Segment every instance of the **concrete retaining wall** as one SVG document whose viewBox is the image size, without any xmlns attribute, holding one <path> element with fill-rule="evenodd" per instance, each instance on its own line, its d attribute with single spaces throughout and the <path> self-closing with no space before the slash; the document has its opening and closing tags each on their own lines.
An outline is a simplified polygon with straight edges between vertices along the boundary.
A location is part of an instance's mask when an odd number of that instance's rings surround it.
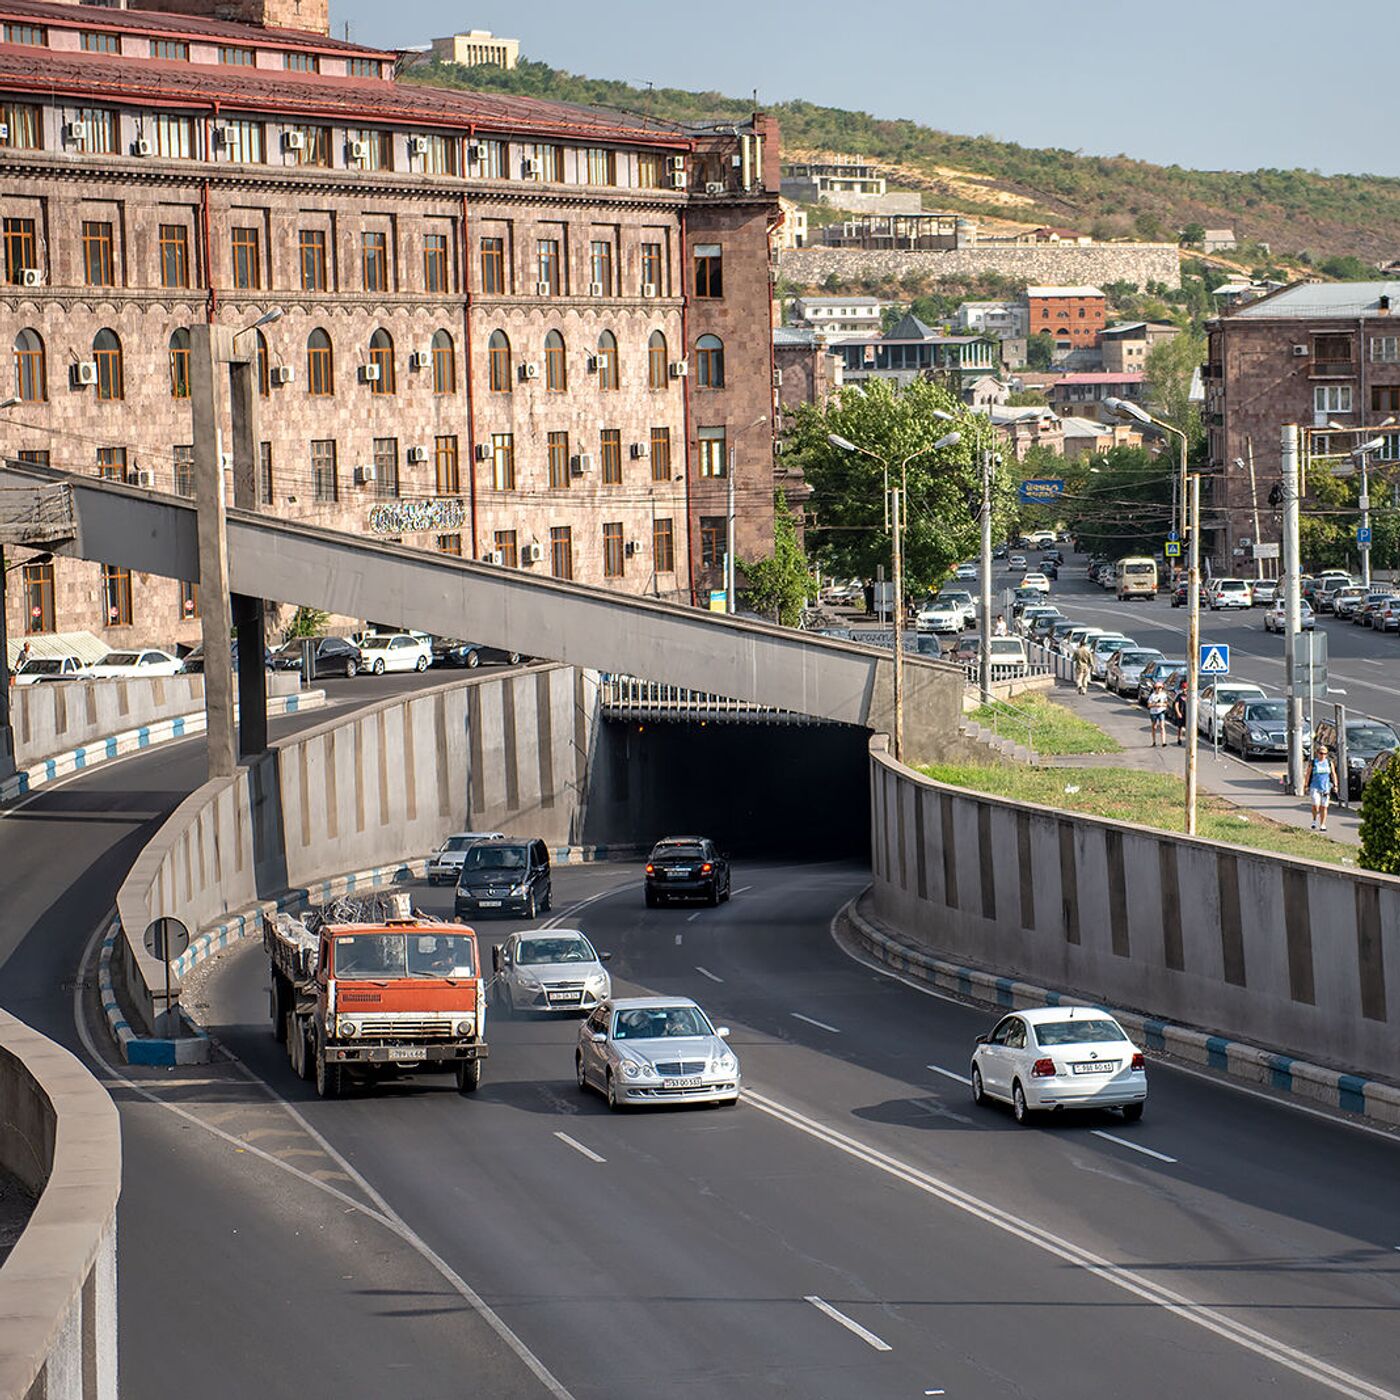
<svg viewBox="0 0 1400 1400">
<path fill-rule="evenodd" d="M 871 742 L 873 895 L 876 915 L 916 943 L 956 960 L 1174 1021 L 1307 1060 L 1394 1082 L 1400 1005 L 1400 880 L 1010 802 L 939 784 L 892 764 L 879 735 Z"/>
<path fill-rule="evenodd" d="M 116 1210 L 120 1187 L 121 1153 L 118 1114 L 108 1094 L 73 1055 L 0 1010 L 0 1164 L 39 1196 L 32 1217 L 0 1270 L 0 1400 L 117 1400 L 116 1276 Z"/>
<path fill-rule="evenodd" d="M 542 666 L 497 676 L 473 677 L 382 703 L 284 740 L 231 779 L 208 783 L 190 795 L 143 850 L 118 893 L 119 971 L 140 1029 L 158 1034 L 175 1033 L 164 1007 L 164 969 L 140 946 L 143 929 L 158 915 L 179 917 L 193 933 L 235 911 L 342 871 L 364 869 L 423 855 L 454 829 L 496 829 L 542 837 L 553 846 L 576 844 L 599 695 L 596 674 L 568 667 Z"/>
<path fill-rule="evenodd" d="M 43 683 L 11 687 L 16 766 L 20 768 L 107 736 L 201 711 L 204 704 L 204 678 L 201 673 L 164 678 L 143 678 Z M 268 694 L 289 696 L 299 688 L 299 678 L 293 673 L 269 673 Z"/>
</svg>

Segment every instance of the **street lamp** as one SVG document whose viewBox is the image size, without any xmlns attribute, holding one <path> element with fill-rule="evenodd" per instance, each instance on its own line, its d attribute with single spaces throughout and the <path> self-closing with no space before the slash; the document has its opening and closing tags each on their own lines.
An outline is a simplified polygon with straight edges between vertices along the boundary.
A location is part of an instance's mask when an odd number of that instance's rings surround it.
<svg viewBox="0 0 1400 1400">
<path fill-rule="evenodd" d="M 1350 457 L 1358 463 L 1360 474 L 1360 493 L 1359 498 L 1361 535 L 1358 540 L 1358 546 L 1361 556 L 1363 586 L 1369 591 L 1371 584 L 1371 563 L 1369 485 L 1369 458 L 1371 454 L 1384 448 L 1388 442 L 1386 438 L 1377 436 L 1351 450 Z"/>
</svg>

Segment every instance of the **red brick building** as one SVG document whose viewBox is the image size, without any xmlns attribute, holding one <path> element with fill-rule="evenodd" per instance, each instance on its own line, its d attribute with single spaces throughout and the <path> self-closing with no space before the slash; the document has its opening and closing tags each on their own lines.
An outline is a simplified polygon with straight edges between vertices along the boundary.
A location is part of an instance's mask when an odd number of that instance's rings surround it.
<svg viewBox="0 0 1400 1400">
<path fill-rule="evenodd" d="M 734 471 L 740 558 L 762 555 L 772 541 L 774 395 L 769 234 L 778 217 L 778 140 L 770 118 L 713 131 L 531 99 L 448 90 L 394 80 L 394 55 L 328 38 L 325 0 L 241 0 L 236 23 L 212 0 L 157 0 L 153 9 L 0 0 L 1 335 L 12 348 L 12 393 L 23 401 L 4 415 L 6 452 L 170 491 L 190 490 L 189 325 L 203 318 L 242 328 L 276 307 L 282 318 L 258 332 L 262 506 L 281 514 L 637 593 L 691 601 L 720 584 L 728 474 Z M 10 634 L 102 630 L 113 644 L 193 642 L 198 630 L 196 589 L 64 560 L 11 574 Z"/>
<path fill-rule="evenodd" d="M 1054 337 L 1058 351 L 1098 346 L 1100 334 L 1106 325 L 1106 297 L 1102 291 L 1092 286 L 1059 287 L 1047 286 L 1029 286 L 1025 294 L 1028 316 L 1028 335 L 1047 333 Z"/>
</svg>

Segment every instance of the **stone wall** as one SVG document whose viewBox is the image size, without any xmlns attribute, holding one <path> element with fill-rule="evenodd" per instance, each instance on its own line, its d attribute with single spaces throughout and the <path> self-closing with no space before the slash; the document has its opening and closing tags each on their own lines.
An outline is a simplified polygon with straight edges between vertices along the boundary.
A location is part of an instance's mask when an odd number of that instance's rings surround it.
<svg viewBox="0 0 1400 1400">
<path fill-rule="evenodd" d="M 914 274 L 930 277 L 968 277 L 991 271 L 1031 284 L 1076 285 L 1128 281 L 1143 289 L 1148 282 L 1159 282 L 1173 289 L 1180 286 L 1179 253 L 1174 244 L 1099 244 L 1087 246 L 1061 245 L 982 246 L 945 251 L 902 251 L 817 248 L 787 249 L 779 253 L 780 277 L 799 286 L 821 285 L 833 273 L 842 282 Z"/>
</svg>

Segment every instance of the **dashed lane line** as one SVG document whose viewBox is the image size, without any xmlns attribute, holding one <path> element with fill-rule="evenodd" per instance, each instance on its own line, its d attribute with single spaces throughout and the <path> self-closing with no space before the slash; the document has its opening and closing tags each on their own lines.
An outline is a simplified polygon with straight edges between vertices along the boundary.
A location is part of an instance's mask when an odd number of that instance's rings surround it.
<svg viewBox="0 0 1400 1400">
<path fill-rule="evenodd" d="M 793 1018 L 833 1034 L 842 1034 L 838 1028 L 800 1013 L 790 1013 Z"/>
<path fill-rule="evenodd" d="M 858 1337 L 876 1351 L 890 1352 L 892 1347 L 875 1334 L 862 1326 L 851 1318 L 816 1295 L 810 1295 L 803 1298 L 806 1302 Z"/>
<path fill-rule="evenodd" d="M 926 1068 L 944 1077 L 970 1087 L 971 1081 L 969 1077 L 946 1069 L 940 1066 L 929 1064 Z"/>
<path fill-rule="evenodd" d="M 1105 1140 L 1163 1162 L 1170 1164 L 1177 1164 L 1179 1159 L 1102 1130 L 1091 1130 L 1093 1135 Z"/>
<path fill-rule="evenodd" d="M 562 1142 L 592 1162 L 599 1164 L 606 1164 L 606 1159 L 575 1139 L 565 1132 L 556 1131 L 552 1134 Z"/>
<path fill-rule="evenodd" d="M 702 966 L 696 965 L 695 970 L 704 977 L 716 983 L 722 984 L 726 980 L 718 976 Z"/>
</svg>

